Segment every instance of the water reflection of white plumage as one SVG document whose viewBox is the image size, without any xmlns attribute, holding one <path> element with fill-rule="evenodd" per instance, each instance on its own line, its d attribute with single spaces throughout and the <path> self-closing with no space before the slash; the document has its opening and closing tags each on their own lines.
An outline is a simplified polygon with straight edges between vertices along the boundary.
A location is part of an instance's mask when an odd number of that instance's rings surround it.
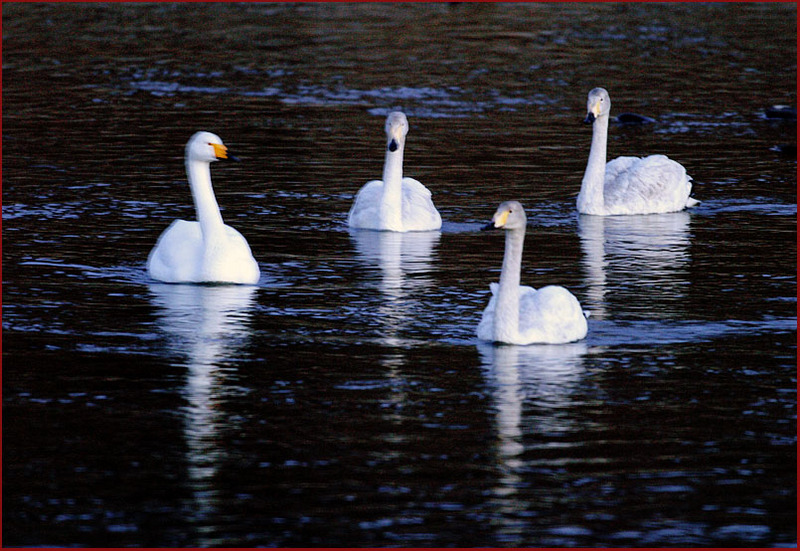
<svg viewBox="0 0 800 551">
<path fill-rule="evenodd" d="M 688 290 L 689 276 L 687 270 L 690 260 L 689 213 L 682 211 L 671 213 L 630 216 L 602 216 L 580 215 L 578 220 L 580 240 L 584 255 L 583 260 L 587 274 L 587 288 L 584 308 L 591 313 L 591 320 L 607 319 L 608 294 L 613 293 L 616 300 L 624 301 L 629 307 L 659 315 L 663 314 L 664 302 L 680 301 Z"/>
<path fill-rule="evenodd" d="M 381 296 L 375 311 L 368 308 L 370 314 L 375 314 L 372 319 L 380 325 L 380 342 L 390 348 L 379 360 L 385 371 L 386 381 L 391 391 L 386 401 L 393 406 L 387 409 L 388 417 L 395 422 L 400 422 L 400 411 L 406 399 L 405 382 L 401 371 L 406 362 L 405 348 L 414 344 L 414 340 L 403 336 L 402 332 L 413 320 L 417 306 L 424 303 L 424 292 L 434 284 L 429 275 L 433 251 L 440 238 L 440 232 L 394 232 L 351 229 L 350 233 L 360 259 L 370 267 L 378 267 L 380 274 L 378 285 Z M 395 442 L 399 433 L 386 433 L 387 442 Z"/>
<path fill-rule="evenodd" d="M 351 230 L 351 236 L 355 243 L 357 252 L 362 260 L 371 266 L 377 266 L 380 270 L 381 276 L 378 285 L 383 297 L 377 308 L 377 321 L 382 324 L 383 343 L 391 346 L 400 345 L 405 342 L 401 337 L 401 331 L 409 322 L 415 306 L 422 302 L 421 294 L 433 285 L 433 281 L 428 275 L 431 270 L 431 261 L 434 247 L 438 244 L 441 232 L 395 232 L 360 230 Z"/>
<path fill-rule="evenodd" d="M 214 286 L 155 284 L 150 286 L 154 304 L 160 307 L 159 326 L 166 335 L 173 351 L 185 356 L 188 369 L 183 394 L 186 404 L 184 412 L 184 433 L 187 446 L 188 477 L 194 498 L 193 519 L 201 524 L 216 511 L 217 493 L 213 477 L 226 456 L 226 450 L 221 443 L 221 435 L 231 430 L 230 422 L 224 408 L 224 401 L 244 391 L 232 382 L 232 368 L 224 366 L 250 336 L 251 332 L 247 322 L 253 309 L 256 286 L 218 285 Z"/>
<path fill-rule="evenodd" d="M 526 433 L 563 434 L 575 429 L 573 422 L 565 412 L 570 403 L 571 396 L 582 379 L 584 371 L 583 357 L 589 350 L 585 342 L 557 345 L 535 345 L 521 346 L 480 343 L 478 347 L 488 387 L 493 399 L 497 433 L 496 458 L 500 476 L 493 491 L 492 508 L 495 514 L 493 521 L 502 541 L 510 545 L 524 545 L 529 526 L 521 515 L 535 505 L 519 494 L 524 483 L 523 476 L 525 444 L 524 439 Z"/>
</svg>

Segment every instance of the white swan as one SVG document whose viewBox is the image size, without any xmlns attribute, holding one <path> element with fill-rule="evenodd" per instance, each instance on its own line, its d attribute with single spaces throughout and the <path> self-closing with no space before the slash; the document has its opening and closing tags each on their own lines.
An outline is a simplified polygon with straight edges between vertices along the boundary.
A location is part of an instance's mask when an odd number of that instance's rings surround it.
<svg viewBox="0 0 800 551">
<path fill-rule="evenodd" d="M 509 201 L 501 204 L 494 215 L 493 220 L 485 229 L 498 228 L 506 230 L 505 251 L 499 285 L 491 283 L 492 297 L 483 314 L 477 329 L 478 338 L 488 341 L 516 344 L 550 343 L 555 344 L 572 342 L 584 338 L 588 331 L 586 316 L 575 296 L 562 286 L 547 286 L 537 290 L 520 284 L 522 253 L 527 221 L 523 206 L 517 201 Z"/>
<path fill-rule="evenodd" d="M 149 275 L 156 280 L 173 283 L 184 282 L 201 283 L 206 282 L 255 284 L 259 279 L 260 271 L 246 240 L 238 231 L 224 223 L 213 191 L 210 174 L 210 163 L 219 159 L 228 159 L 227 149 L 218 136 L 208 132 L 196 132 L 186 144 L 185 157 L 186 170 L 194 201 L 198 221 L 175 220 L 162 234 L 149 256 L 147 266 Z"/>
<path fill-rule="evenodd" d="M 590 154 L 580 192 L 577 198 L 577 208 L 580 213 L 596 215 L 612 215 L 643 214 L 673 212 L 697 205 L 698 201 L 689 196 L 692 188 L 691 179 L 683 166 L 663 155 L 653 155 L 642 158 L 628 156 L 619 157 L 606 164 L 609 117 L 611 105 L 608 93 L 604 88 L 595 88 L 589 92 L 587 106 L 588 114 L 584 122 L 594 125 Z"/>
<path fill-rule="evenodd" d="M 385 127 L 387 138 L 387 147 L 383 175 L 383 180 L 373 180 L 364 185 L 359 191 L 349 212 L 348 225 L 353 228 L 406 232 L 407 231 L 429 231 L 441 229 L 441 217 L 431 199 L 431 192 L 418 181 L 402 176 L 405 139 L 409 127 L 406 117 L 402 112 L 392 112 L 387 117 Z"/>
</svg>

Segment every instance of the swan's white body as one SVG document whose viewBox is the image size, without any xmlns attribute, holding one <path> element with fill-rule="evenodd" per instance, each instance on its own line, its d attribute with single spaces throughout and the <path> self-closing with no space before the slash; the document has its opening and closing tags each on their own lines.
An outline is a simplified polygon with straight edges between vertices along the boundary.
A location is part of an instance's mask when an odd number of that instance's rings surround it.
<svg viewBox="0 0 800 551">
<path fill-rule="evenodd" d="M 577 199 L 577 208 L 580 213 L 596 215 L 617 215 L 662 213 L 678 211 L 700 203 L 689 196 L 692 188 L 691 179 L 683 166 L 663 155 L 654 155 L 641 158 L 628 156 L 617 158 L 607 163 L 607 142 L 610 108 L 610 99 L 606 90 L 596 87 L 589 93 L 587 122 L 593 124 L 593 133 L 590 154 L 580 192 Z"/>
<path fill-rule="evenodd" d="M 483 314 L 477 329 L 478 338 L 488 341 L 522 345 L 538 343 L 562 344 L 579 340 L 586 336 L 588 328 L 585 314 L 575 296 L 562 286 L 546 286 L 537 291 L 531 287 L 520 285 L 522 253 L 527 221 L 522 207 L 516 200 L 502 203 L 493 217 L 493 227 L 506 229 L 505 251 L 499 285 L 493 282 L 490 286 L 493 295 Z"/>
<path fill-rule="evenodd" d="M 258 264 L 253 257 L 247 241 L 238 231 L 224 223 L 213 191 L 210 174 L 210 162 L 227 158 L 227 149 L 218 136 L 208 132 L 198 132 L 187 142 L 185 158 L 187 174 L 195 205 L 198 221 L 175 220 L 162 234 L 149 256 L 147 266 L 149 275 L 156 280 L 173 283 L 223 283 L 256 284 L 260 275 Z"/>
<path fill-rule="evenodd" d="M 402 232 L 413 231 L 431 231 L 441 229 L 441 217 L 431 200 L 431 192 L 422 184 L 415 179 L 403 177 L 403 155 L 406 135 L 408 131 L 408 123 L 404 113 L 394 112 L 387 115 L 386 130 L 388 141 L 383 176 L 383 180 L 373 180 L 364 185 L 359 191 L 349 212 L 348 225 L 353 228 Z"/>
</svg>

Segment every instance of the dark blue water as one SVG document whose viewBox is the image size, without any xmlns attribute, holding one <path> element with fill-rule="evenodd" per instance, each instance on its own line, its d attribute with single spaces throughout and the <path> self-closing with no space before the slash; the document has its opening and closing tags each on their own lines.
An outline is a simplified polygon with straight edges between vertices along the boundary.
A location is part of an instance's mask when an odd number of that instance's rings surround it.
<svg viewBox="0 0 800 551">
<path fill-rule="evenodd" d="M 796 120 L 770 117 L 772 105 L 796 105 L 796 4 L 469 4 L 404 4 L 3 4 L 3 543 L 7 546 L 785 546 L 796 543 Z M 172 220 L 195 216 L 183 171 L 183 145 L 200 128 L 218 133 L 243 163 L 214 165 L 212 174 L 225 221 L 246 235 L 263 274 L 256 287 L 166 285 L 148 279 L 144 263 L 157 237 Z M 647 125 L 610 127 L 609 155 L 665 153 L 688 168 L 700 206 L 685 213 L 604 218 L 577 216 L 574 204 L 588 153 L 590 129 L 582 125 L 587 91 L 597 85 L 610 90 L 615 113 L 636 112 L 656 119 Z M 591 313 L 587 339 L 565 346 L 492 346 L 477 341 L 474 332 L 502 263 L 502 235 L 479 231 L 502 200 L 521 200 L 530 219 L 522 271 L 525 285 L 566 285 Z M 384 115 L 397 107 L 410 117 L 404 171 L 429 187 L 445 222 L 441 232 L 402 235 L 349 231 L 345 216 L 359 187 L 382 173 Z"/>
</svg>

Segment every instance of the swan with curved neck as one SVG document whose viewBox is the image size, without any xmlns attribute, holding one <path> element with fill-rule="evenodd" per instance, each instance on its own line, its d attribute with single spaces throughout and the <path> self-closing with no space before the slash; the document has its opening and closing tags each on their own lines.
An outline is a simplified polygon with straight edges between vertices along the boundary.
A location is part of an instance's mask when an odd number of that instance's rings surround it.
<svg viewBox="0 0 800 551">
<path fill-rule="evenodd" d="M 197 221 L 175 220 L 161 235 L 149 256 L 147 266 L 149 275 L 156 280 L 174 283 L 228 283 L 255 284 L 260 276 L 260 271 L 246 240 L 238 231 L 224 223 L 214 193 L 211 181 L 210 164 L 215 161 L 229 158 L 227 148 L 219 137 L 209 132 L 197 132 L 188 141 L 185 152 L 186 171 L 196 209 Z"/>
<path fill-rule="evenodd" d="M 561 344 L 580 340 L 586 336 L 588 328 L 585 314 L 575 296 L 563 287 L 550 285 L 537 290 L 520 284 L 522 255 L 527 219 L 522 205 L 515 201 L 507 201 L 500 205 L 486 229 L 505 229 L 505 249 L 499 284 L 491 283 L 492 298 L 483 313 L 476 334 L 481 340 L 520 345 L 539 343 Z"/>
<path fill-rule="evenodd" d="M 619 157 L 606 164 L 609 119 L 611 104 L 608 92 L 602 88 L 596 88 L 589 92 L 587 104 L 588 113 L 584 122 L 593 126 L 591 147 L 588 161 L 577 203 L 578 212 L 585 214 L 606 215 L 643 214 L 672 212 L 696 205 L 700 202 L 690 197 L 692 187 L 691 180 L 683 166 L 663 155 L 653 155 L 642 158 L 627 156 Z"/>
<path fill-rule="evenodd" d="M 385 128 L 387 140 L 383 179 L 370 181 L 360 189 L 348 214 L 348 225 L 353 228 L 402 232 L 411 231 L 431 231 L 441 229 L 441 217 L 431 199 L 431 192 L 417 180 L 403 176 L 403 156 L 406 136 L 409 128 L 407 118 L 402 112 L 397 111 L 389 114 L 386 120 Z"/>
</svg>

